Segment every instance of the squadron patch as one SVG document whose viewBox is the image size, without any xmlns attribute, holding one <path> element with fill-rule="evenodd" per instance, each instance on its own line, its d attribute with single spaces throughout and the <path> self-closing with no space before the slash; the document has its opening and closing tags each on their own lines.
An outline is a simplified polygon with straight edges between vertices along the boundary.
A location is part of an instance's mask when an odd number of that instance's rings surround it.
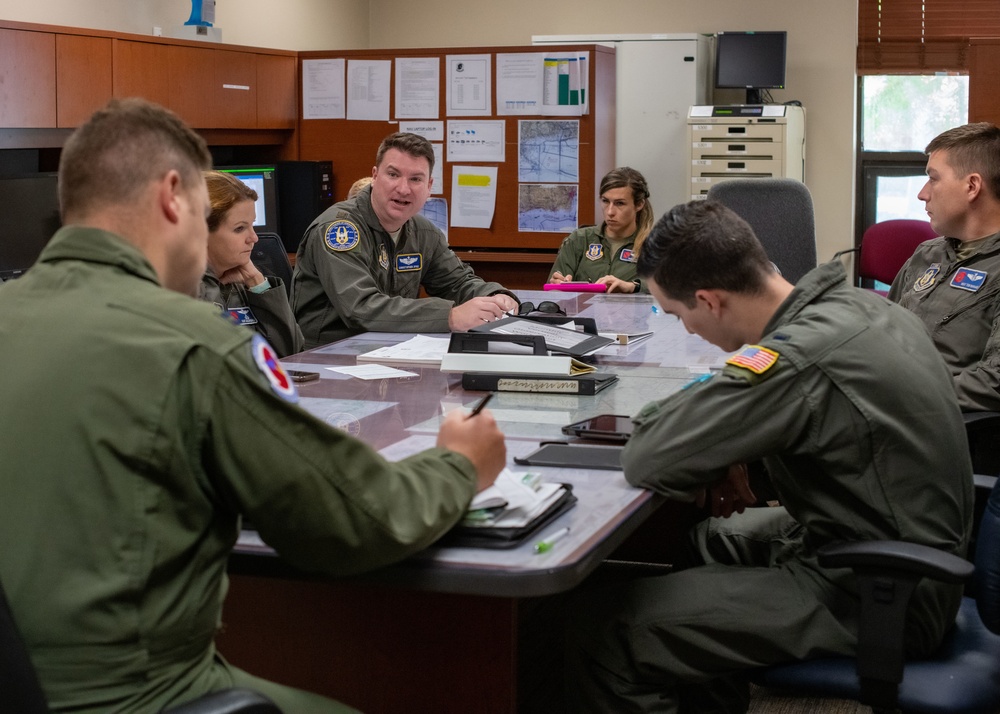
<svg viewBox="0 0 1000 714">
<path fill-rule="evenodd" d="M 637 256 L 633 249 L 622 249 L 620 256 L 620 261 L 625 262 L 633 263 L 637 262 Z"/>
<path fill-rule="evenodd" d="M 986 281 L 987 272 L 968 268 L 960 268 L 955 274 L 949 283 L 950 287 L 956 288 L 972 292 L 976 292 L 982 288 Z"/>
<path fill-rule="evenodd" d="M 263 336 L 254 334 L 251 346 L 253 357 L 259 369 L 267 378 L 276 394 L 287 401 L 294 403 L 298 403 L 298 393 L 294 383 L 281 364 L 275 352 Z"/>
<path fill-rule="evenodd" d="M 422 267 L 422 258 L 420 253 L 414 253 L 412 254 L 401 254 L 396 256 L 396 272 L 420 271 Z"/>
<path fill-rule="evenodd" d="M 388 270 L 389 262 L 387 250 L 384 244 L 380 244 L 379 248 L 378 257 L 378 262 L 380 266 L 384 270 Z"/>
<path fill-rule="evenodd" d="M 327 226 L 324 236 L 324 241 L 328 249 L 335 252 L 344 252 L 349 251 L 357 246 L 360 240 L 360 234 L 355 224 L 346 220 L 336 220 Z"/>
<path fill-rule="evenodd" d="M 936 281 L 936 277 L 940 271 L 941 267 L 940 263 L 932 263 L 925 271 L 915 282 L 913 288 L 914 292 L 922 292 L 932 287 Z"/>
<path fill-rule="evenodd" d="M 728 359 L 725 364 L 747 370 L 757 375 L 761 375 L 774 366 L 779 356 L 777 352 L 758 345 L 746 345 Z"/>
<path fill-rule="evenodd" d="M 599 243 L 593 243 L 588 246 L 585 256 L 588 260 L 595 261 L 601 259 L 603 255 L 603 246 Z"/>
</svg>

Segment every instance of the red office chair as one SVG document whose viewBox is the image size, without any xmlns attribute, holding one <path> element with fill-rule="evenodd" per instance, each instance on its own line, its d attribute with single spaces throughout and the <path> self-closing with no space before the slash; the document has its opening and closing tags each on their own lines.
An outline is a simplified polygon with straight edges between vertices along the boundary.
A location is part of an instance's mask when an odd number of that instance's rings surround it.
<svg viewBox="0 0 1000 714">
<path fill-rule="evenodd" d="M 890 285 L 905 263 L 912 255 L 919 244 L 937 236 L 928 221 L 911 219 L 893 219 L 871 225 L 864 233 L 862 238 L 858 268 L 858 276 L 862 286 L 867 286 L 866 281 L 876 281 Z M 885 290 L 875 290 L 881 294 L 886 294 Z"/>
</svg>

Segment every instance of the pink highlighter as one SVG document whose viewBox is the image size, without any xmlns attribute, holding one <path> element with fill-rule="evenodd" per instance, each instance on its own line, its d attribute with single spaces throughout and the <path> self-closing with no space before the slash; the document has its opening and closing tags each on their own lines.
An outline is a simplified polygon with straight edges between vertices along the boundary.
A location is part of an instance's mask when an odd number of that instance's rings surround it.
<svg viewBox="0 0 1000 714">
<path fill-rule="evenodd" d="M 546 283 L 542 288 L 547 291 L 553 290 L 558 291 L 580 292 L 603 293 L 607 291 L 607 285 L 598 283 L 570 282 L 562 283 Z"/>
</svg>

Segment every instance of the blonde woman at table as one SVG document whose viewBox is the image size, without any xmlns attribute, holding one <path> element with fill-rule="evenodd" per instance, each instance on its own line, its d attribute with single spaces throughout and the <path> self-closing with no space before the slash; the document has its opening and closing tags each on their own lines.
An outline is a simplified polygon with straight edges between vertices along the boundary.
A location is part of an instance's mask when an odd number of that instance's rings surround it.
<svg viewBox="0 0 1000 714">
<path fill-rule="evenodd" d="M 281 358 L 302 351 L 305 341 L 291 309 L 285 284 L 279 277 L 265 277 L 251 260 L 251 253 L 258 239 L 254 231 L 256 192 L 231 174 L 209 170 L 205 176 L 212 211 L 208 219 L 208 264 L 198 292 L 199 299 L 217 304 L 237 324 L 249 327 L 265 337 Z"/>
<path fill-rule="evenodd" d="M 604 219 L 600 226 L 590 226 L 577 229 L 563 241 L 548 281 L 555 284 L 573 282 L 604 284 L 608 292 L 632 293 L 641 291 L 641 284 L 636 274 L 636 264 L 642 244 L 654 224 L 653 210 L 646 181 L 641 173 L 629 167 L 619 167 L 605 175 L 600 184 L 600 197 Z"/>
</svg>

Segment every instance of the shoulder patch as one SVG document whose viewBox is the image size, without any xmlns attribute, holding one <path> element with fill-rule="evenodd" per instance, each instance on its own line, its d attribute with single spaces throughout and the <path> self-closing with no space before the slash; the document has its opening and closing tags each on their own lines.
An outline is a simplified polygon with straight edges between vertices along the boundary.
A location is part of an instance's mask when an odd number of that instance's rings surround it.
<svg viewBox="0 0 1000 714">
<path fill-rule="evenodd" d="M 339 219 L 328 225 L 324 233 L 324 242 L 327 248 L 334 252 L 344 252 L 349 251 L 356 247 L 360 241 L 360 233 L 357 227 L 353 222 L 347 220 Z"/>
<path fill-rule="evenodd" d="M 264 337 L 258 334 L 254 334 L 251 345 L 252 352 L 255 363 L 268 380 L 276 394 L 287 401 L 294 403 L 298 403 L 298 394 L 296 386 L 281 364 L 276 354 Z"/>
<path fill-rule="evenodd" d="M 778 352 L 758 345 L 746 345 L 736 353 L 726 360 L 725 372 L 731 376 L 741 376 L 755 382 L 751 375 L 759 377 L 775 366 L 780 355 Z"/>
</svg>

